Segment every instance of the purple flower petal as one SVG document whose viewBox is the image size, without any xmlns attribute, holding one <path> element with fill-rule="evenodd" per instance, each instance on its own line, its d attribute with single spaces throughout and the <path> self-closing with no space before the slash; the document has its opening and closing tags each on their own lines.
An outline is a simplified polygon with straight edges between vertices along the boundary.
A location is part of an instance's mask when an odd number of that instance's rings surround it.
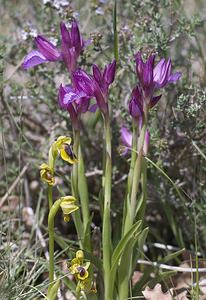
<svg viewBox="0 0 206 300">
<path fill-rule="evenodd" d="M 39 51 L 48 59 L 46 60 L 53 61 L 57 61 L 61 59 L 61 54 L 57 48 L 50 42 L 42 36 L 38 35 L 35 39 L 35 41 Z"/>
<path fill-rule="evenodd" d="M 126 127 L 122 127 L 120 131 L 121 135 L 121 140 L 124 146 L 128 147 L 129 148 L 133 147 L 132 146 L 132 134 Z"/>
<path fill-rule="evenodd" d="M 62 38 L 61 44 L 62 54 L 64 61 L 70 73 L 74 71 L 75 70 L 77 61 L 78 55 L 76 52 L 75 46 L 73 45 L 72 41 L 71 34 L 67 29 L 65 23 L 61 22 L 60 25 L 61 34 Z"/>
<path fill-rule="evenodd" d="M 98 108 L 98 105 L 96 104 L 94 104 L 90 106 L 89 111 L 93 113 L 95 113 Z"/>
<path fill-rule="evenodd" d="M 150 100 L 150 108 L 151 108 L 156 105 L 162 96 L 163 95 L 159 95 L 154 97 Z"/>
<path fill-rule="evenodd" d="M 81 97 L 83 98 L 79 99 L 77 106 L 77 112 L 78 114 L 82 113 L 86 113 L 87 112 L 89 108 L 90 100 L 88 97 Z"/>
<path fill-rule="evenodd" d="M 90 45 L 92 44 L 92 39 L 90 38 L 84 41 L 84 47 L 82 48 L 85 48 Z"/>
<path fill-rule="evenodd" d="M 81 52 L 84 46 L 84 43 L 79 31 L 78 25 L 76 21 L 73 21 L 72 24 L 71 32 L 71 36 L 72 46 L 75 47 L 76 53 L 77 51 L 77 55 L 78 57 Z"/>
<path fill-rule="evenodd" d="M 33 50 L 29 53 L 28 53 L 24 59 L 24 61 L 22 65 L 22 66 L 24 69 L 28 69 L 40 64 L 45 63 L 43 62 L 48 62 L 48 59 L 38 51 L 37 50 Z"/>
<path fill-rule="evenodd" d="M 155 86 L 158 88 L 162 88 L 166 86 L 169 83 L 175 83 L 180 78 L 181 74 L 180 72 L 174 73 L 176 74 L 171 74 L 171 70 L 172 64 L 171 65 L 171 60 L 170 58 L 167 62 L 165 59 L 161 59 L 159 63 L 156 66 L 154 70 L 154 74 L 153 81 L 155 82 Z"/>
<path fill-rule="evenodd" d="M 153 80 L 156 82 L 160 81 L 162 75 L 162 71 L 164 67 L 165 63 L 165 59 L 163 57 L 157 64 L 154 69 L 153 76 Z"/>
<path fill-rule="evenodd" d="M 95 64 L 94 63 L 92 67 L 93 71 L 93 76 L 95 80 L 100 84 L 98 85 L 102 85 L 103 79 L 101 72 L 101 71 L 97 65 Z"/>
<path fill-rule="evenodd" d="M 66 93 L 66 88 L 61 84 L 59 88 L 58 96 L 58 100 L 59 106 L 63 109 L 67 109 L 67 108 L 64 104 L 64 97 Z"/>
<path fill-rule="evenodd" d="M 182 75 L 181 72 L 177 72 L 171 75 L 170 76 L 168 80 L 168 83 L 175 83 L 179 80 Z"/>
<path fill-rule="evenodd" d="M 103 75 L 104 80 L 108 86 L 109 85 L 114 81 L 114 80 L 116 68 L 116 60 L 113 60 L 113 62 L 109 64 L 105 67 Z"/>
<path fill-rule="evenodd" d="M 132 93 L 131 99 L 129 103 L 129 111 L 132 117 L 137 118 L 142 118 L 143 114 L 143 97 L 141 91 L 137 85 L 133 90 Z"/>
<path fill-rule="evenodd" d="M 67 105 L 75 101 L 78 97 L 78 95 L 74 92 L 70 91 L 69 93 L 66 93 L 63 99 L 63 105 Z"/>
<path fill-rule="evenodd" d="M 71 35 L 69 31 L 68 31 L 66 26 L 64 22 L 61 22 L 60 25 L 60 29 L 61 33 L 62 41 L 68 48 L 71 48 L 72 46 Z"/>
<path fill-rule="evenodd" d="M 168 79 L 171 73 L 171 60 L 170 58 L 167 62 L 165 59 L 161 59 L 159 63 L 157 65 L 154 70 L 154 77 L 153 79 L 155 83 L 156 87 L 161 88 L 162 88 L 168 83 Z"/>
<path fill-rule="evenodd" d="M 79 69 L 73 74 L 73 78 L 76 89 L 83 92 L 88 96 L 90 97 L 94 96 L 96 88 L 95 82 L 92 76 L 91 76 L 84 71 L 80 69 Z"/>
<path fill-rule="evenodd" d="M 142 83 L 144 88 L 150 88 L 151 84 L 152 86 L 153 80 L 153 71 L 154 65 L 155 55 L 150 55 L 146 63 L 145 64 L 143 72 L 143 81 Z"/>
<path fill-rule="evenodd" d="M 62 34 L 62 44 L 61 42 L 62 55 L 65 63 L 70 73 L 74 71 L 76 67 L 77 57 L 76 50 L 75 52 L 75 47 L 69 47 L 69 41 L 70 37 L 69 36 L 69 32 L 67 31 L 68 34 L 66 38 L 66 31 L 63 38 L 63 32 Z"/>
<path fill-rule="evenodd" d="M 141 52 L 139 50 L 139 52 L 135 54 L 136 70 L 137 76 L 138 76 L 140 81 L 142 81 L 143 72 L 144 66 L 145 65 L 143 61 L 141 56 Z"/>
<path fill-rule="evenodd" d="M 74 107 L 73 108 L 73 103 L 70 103 L 67 107 L 67 111 L 69 112 L 72 124 L 72 126 L 76 129 L 80 128 L 79 127 L 79 124 L 78 115 Z"/>
</svg>

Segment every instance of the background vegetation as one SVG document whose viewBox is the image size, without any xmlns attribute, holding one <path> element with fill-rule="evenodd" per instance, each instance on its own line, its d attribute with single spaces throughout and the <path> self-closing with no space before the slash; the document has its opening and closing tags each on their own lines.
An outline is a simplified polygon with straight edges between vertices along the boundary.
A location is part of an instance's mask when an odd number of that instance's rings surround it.
<svg viewBox="0 0 206 300">
<path fill-rule="evenodd" d="M 186 0 L 134 1 L 124 1 L 117 3 L 120 66 L 111 92 L 113 141 L 113 149 L 116 166 L 113 171 L 112 220 L 114 231 L 122 216 L 125 175 L 128 171 L 128 160 L 119 155 L 120 137 L 119 129 L 123 124 L 129 127 L 131 122 L 128 112 L 128 102 L 132 88 L 137 80 L 134 69 L 133 56 L 140 49 L 147 53 L 155 52 L 158 57 L 171 57 L 175 70 L 182 71 L 182 77 L 178 84 L 168 87 L 160 102 L 151 112 L 150 124 L 151 132 L 150 152 L 149 157 L 154 164 L 148 162 L 148 196 L 146 216 L 145 220 L 150 229 L 144 250 L 143 258 L 149 261 L 160 261 L 171 252 L 167 245 L 173 245 L 175 250 L 186 248 L 180 257 L 170 261 L 172 265 L 179 265 L 184 261 L 190 268 L 198 251 L 200 266 L 205 267 L 206 227 L 206 166 L 205 162 L 206 144 L 206 115 L 205 111 L 206 99 L 206 24 L 205 19 L 206 5 L 205 1 Z M 1 168 L 0 179 L 0 299 L 39 299 L 45 290 L 45 282 L 48 265 L 47 260 L 47 233 L 46 229 L 48 208 L 44 184 L 40 183 L 38 167 L 46 158 L 50 143 L 57 135 L 71 135 L 69 115 L 58 108 L 57 93 L 59 83 L 68 83 L 68 76 L 62 65 L 43 64 L 27 72 L 21 69 L 22 61 L 28 50 L 34 48 L 33 38 L 37 31 L 59 43 L 59 24 L 61 19 L 68 22 L 75 18 L 79 20 L 81 31 L 86 39 L 90 37 L 94 40 L 81 57 L 80 64 L 88 69 L 94 62 L 102 66 L 113 58 L 113 1 L 61 1 L 49 0 L 39 1 L 1 1 L 0 17 L 2 21 L 0 55 L 0 91 L 1 95 L 0 110 L 1 121 L 0 126 L 0 164 Z M 100 244 L 99 235 L 101 220 L 96 203 L 100 185 L 102 135 L 101 126 L 91 114 L 86 114 L 81 124 L 84 135 L 84 154 L 90 191 L 91 209 L 94 213 L 93 222 L 93 236 L 95 253 L 98 257 Z M 137 271 L 145 273 L 137 289 L 139 296 L 146 285 L 164 281 L 166 287 L 176 286 L 177 278 L 173 273 L 164 275 L 158 268 L 137 265 Z M 61 164 L 55 190 L 68 189 L 70 167 Z M 72 223 L 66 226 L 60 218 L 56 225 L 58 231 L 62 233 L 66 241 L 75 240 L 75 233 Z M 59 263 L 59 274 L 66 275 L 65 262 L 68 250 L 62 251 L 62 241 L 56 240 L 57 259 Z M 62 291 L 62 299 L 73 299 L 65 287 Z M 190 291 L 187 296 L 196 299 L 194 293 Z M 152 270 L 155 274 L 154 278 L 149 277 Z M 182 198 L 177 192 L 177 188 L 182 192 Z M 164 245 L 163 251 L 157 243 Z M 71 247 L 75 250 L 75 241 Z M 65 276 L 65 286 L 68 280 Z M 165 281 L 166 275 L 170 280 Z"/>
</svg>

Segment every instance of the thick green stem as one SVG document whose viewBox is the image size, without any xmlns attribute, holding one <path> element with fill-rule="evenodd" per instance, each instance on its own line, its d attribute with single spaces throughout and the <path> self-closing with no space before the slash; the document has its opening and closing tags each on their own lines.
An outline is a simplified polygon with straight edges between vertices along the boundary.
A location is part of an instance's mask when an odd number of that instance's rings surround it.
<svg viewBox="0 0 206 300">
<path fill-rule="evenodd" d="M 49 208 L 50 210 L 53 204 L 53 199 L 52 195 L 53 187 L 49 185 L 48 186 L 48 196 Z"/>
<path fill-rule="evenodd" d="M 50 285 L 49 287 L 50 289 L 54 280 L 54 220 L 57 213 L 60 207 L 61 202 L 61 198 L 54 203 L 50 209 L 49 215 L 48 218 L 48 222 L 49 240 L 49 279 Z"/>
<path fill-rule="evenodd" d="M 137 146 L 137 139 L 138 133 L 137 122 L 133 120 L 133 126 L 132 143 L 132 147 L 131 158 L 130 167 L 128 175 L 127 188 L 127 192 L 125 198 L 124 217 L 124 221 L 123 225 L 122 236 L 123 236 L 127 233 L 131 226 L 131 211 L 130 207 L 131 193 L 132 188 L 133 178 L 135 163 L 137 155 L 137 150 L 136 152 Z"/>
<path fill-rule="evenodd" d="M 138 142 L 138 155 L 136 159 L 135 166 L 134 165 L 133 181 L 131 195 L 131 220 L 133 224 L 136 212 L 137 196 L 139 185 L 141 174 L 141 166 L 143 154 L 143 149 L 145 137 L 145 135 L 147 127 L 147 116 L 145 116 L 145 121 L 141 130 L 140 135 Z"/>
<path fill-rule="evenodd" d="M 78 184 L 78 162 L 76 165 L 76 162 L 73 166 L 71 179 L 72 187 L 72 195 L 76 198 L 77 202 L 78 205 L 79 201 Z M 83 235 L 84 229 L 83 231 L 83 226 L 81 218 L 80 210 L 78 210 L 74 213 L 73 217 L 79 241 L 79 242 L 81 249 L 83 245 L 82 242 Z M 77 155 L 78 154 L 79 144 L 79 131 L 74 131 L 74 145 L 73 149 L 75 154 Z"/>
<path fill-rule="evenodd" d="M 102 238 L 103 244 L 103 259 L 104 277 L 105 299 L 106 300 L 112 300 L 111 296 L 110 295 L 111 291 L 109 291 L 109 277 L 108 275 L 110 271 L 111 249 L 111 229 L 110 216 L 111 194 L 111 187 L 112 173 L 111 150 L 111 131 L 109 117 L 110 116 L 106 115 L 105 114 L 104 119 L 105 142 L 106 148 L 105 146 L 106 154 L 105 170 L 104 179 L 104 201 L 103 224 L 103 234 Z"/>
<path fill-rule="evenodd" d="M 144 143 L 146 130 L 147 128 L 147 113 L 145 113 L 143 127 L 142 127 L 138 141 L 138 144 L 136 144 L 137 148 L 133 148 L 133 152 L 138 152 L 137 156 L 133 156 L 132 159 L 130 169 L 130 178 L 128 178 L 128 206 L 125 225 L 125 235 L 131 227 L 135 220 L 137 205 L 137 196 L 139 184 L 140 181 L 142 168 L 143 150 Z M 125 279 L 121 282 L 121 286 L 119 288 L 119 300 L 127 299 L 128 298 L 128 294 L 129 282 L 130 278 L 125 277 Z M 133 251 L 130 248 L 129 252 L 131 250 L 131 260 L 128 264 L 128 268 L 132 269 L 132 261 Z M 136 141 L 133 142 L 133 147 L 135 147 L 134 143 L 136 143 Z M 133 131 L 133 138 L 135 138 L 134 135 L 134 128 Z"/>
<path fill-rule="evenodd" d="M 147 162 L 144 156 L 142 159 L 142 176 L 141 180 L 142 190 L 142 199 L 141 203 L 138 203 L 137 214 L 136 218 L 138 219 L 136 220 L 144 220 L 145 211 L 146 207 L 147 193 Z M 143 221 L 142 224 L 143 225 L 144 225 Z"/>
<path fill-rule="evenodd" d="M 84 162 L 81 149 L 81 145 L 79 143 L 78 156 L 78 189 L 82 212 L 83 221 L 84 233 L 84 249 L 87 251 L 91 251 L 91 247 L 90 228 L 90 223 L 89 204 L 89 197 L 87 181 L 85 174 L 85 171 Z"/>
</svg>

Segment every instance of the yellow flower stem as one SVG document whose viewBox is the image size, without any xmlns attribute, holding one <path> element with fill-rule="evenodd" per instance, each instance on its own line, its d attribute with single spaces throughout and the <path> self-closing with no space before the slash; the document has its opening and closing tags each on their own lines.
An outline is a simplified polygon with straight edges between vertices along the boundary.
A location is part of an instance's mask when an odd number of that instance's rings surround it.
<svg viewBox="0 0 206 300">
<path fill-rule="evenodd" d="M 108 274 L 110 273 L 111 247 L 111 229 L 110 216 L 111 194 L 111 188 L 112 172 L 111 149 L 111 132 L 109 116 L 110 115 L 106 114 L 103 116 L 104 120 L 105 141 L 106 147 L 105 146 L 106 153 L 105 170 L 105 174 L 103 174 L 104 178 L 104 201 L 103 224 L 102 242 L 103 246 L 103 259 L 104 277 L 105 299 L 110 300 L 112 300 L 111 296 L 113 291 L 109 290 L 110 283 Z"/>
<path fill-rule="evenodd" d="M 52 286 L 52 284 L 54 280 L 54 220 L 57 213 L 60 207 L 60 205 L 62 200 L 60 199 L 56 201 L 55 201 L 50 210 L 48 218 L 48 222 L 49 240 L 49 283 L 50 281 L 49 290 Z"/>
<path fill-rule="evenodd" d="M 83 248 L 83 244 L 82 243 L 83 239 L 83 235 L 84 231 L 83 224 L 81 218 L 80 209 L 74 213 L 73 218 L 75 225 L 79 241 L 80 247 L 81 248 Z M 74 163 L 73 166 L 71 178 L 72 188 L 72 195 L 76 198 L 77 202 L 77 206 L 79 202 L 78 183 L 78 163 Z M 74 145 L 73 149 L 75 154 L 78 155 L 79 143 L 80 134 L 79 136 L 79 130 L 75 130 L 73 131 L 74 141 Z"/>
<path fill-rule="evenodd" d="M 53 197 L 52 196 L 53 186 L 49 185 L 48 186 L 48 196 L 49 208 L 50 210 L 53 204 Z"/>
</svg>

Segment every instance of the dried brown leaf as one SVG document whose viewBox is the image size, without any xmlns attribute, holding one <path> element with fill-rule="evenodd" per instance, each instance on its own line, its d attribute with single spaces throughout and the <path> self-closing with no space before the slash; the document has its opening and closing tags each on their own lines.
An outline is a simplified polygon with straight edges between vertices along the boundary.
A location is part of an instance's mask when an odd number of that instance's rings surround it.
<svg viewBox="0 0 206 300">
<path fill-rule="evenodd" d="M 152 289 L 148 288 L 150 287 L 146 287 L 146 289 L 142 292 L 146 300 L 172 300 L 172 297 L 170 292 L 164 293 L 163 294 L 161 286 L 160 284 L 156 284 L 154 288 Z"/>
</svg>

